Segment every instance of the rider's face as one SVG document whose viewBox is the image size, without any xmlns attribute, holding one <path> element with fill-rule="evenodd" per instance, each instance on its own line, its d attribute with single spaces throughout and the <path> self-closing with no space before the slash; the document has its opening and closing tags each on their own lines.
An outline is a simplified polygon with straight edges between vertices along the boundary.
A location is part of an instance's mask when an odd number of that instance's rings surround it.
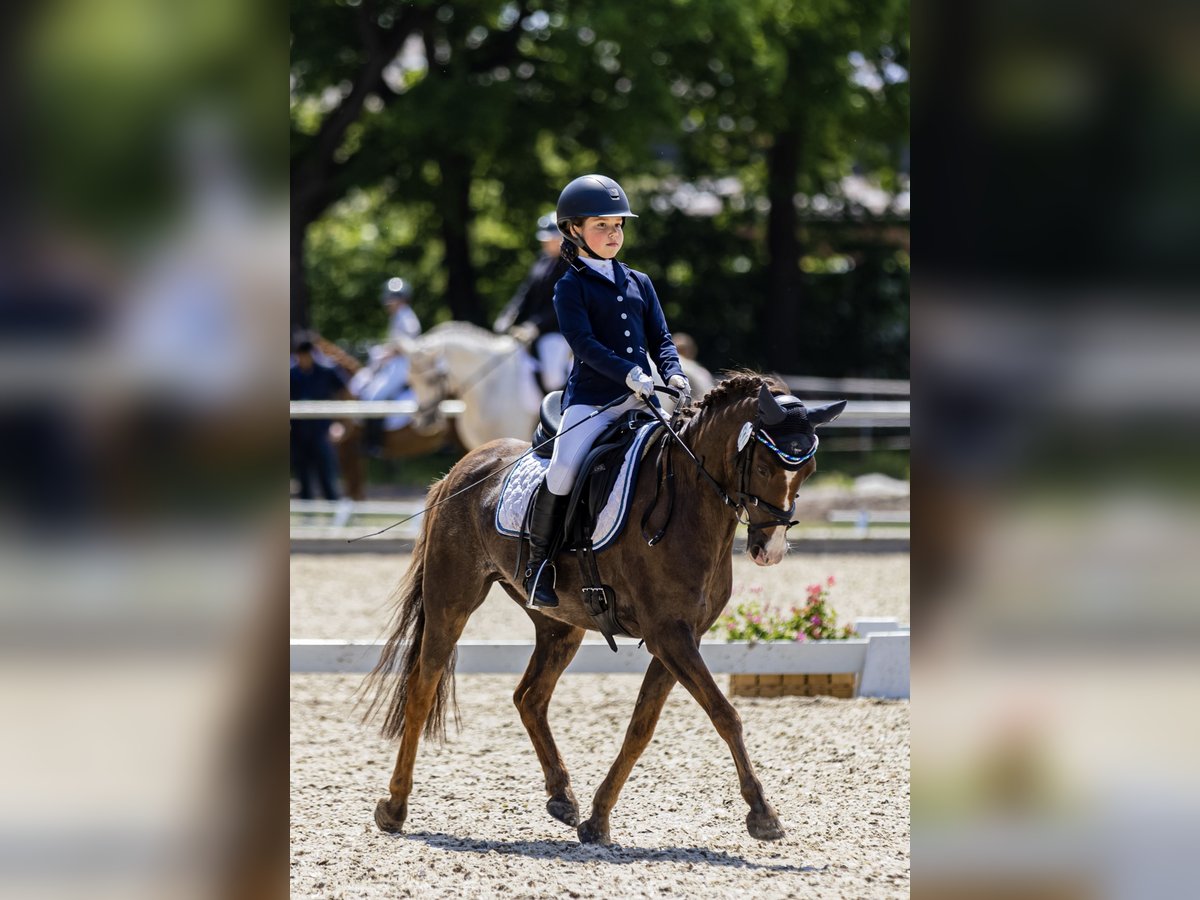
<svg viewBox="0 0 1200 900">
<path fill-rule="evenodd" d="M 585 219 L 581 228 L 584 239 L 593 252 L 605 259 L 613 259 L 620 250 L 624 240 L 623 229 L 623 217 L 612 216 L 610 217 L 593 217 Z"/>
</svg>

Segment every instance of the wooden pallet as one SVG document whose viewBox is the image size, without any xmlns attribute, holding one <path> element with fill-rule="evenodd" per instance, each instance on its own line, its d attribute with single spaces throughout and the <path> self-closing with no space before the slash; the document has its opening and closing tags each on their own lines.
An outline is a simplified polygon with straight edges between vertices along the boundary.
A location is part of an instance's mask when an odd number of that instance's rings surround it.
<svg viewBox="0 0 1200 900">
<path fill-rule="evenodd" d="M 730 675 L 730 694 L 736 696 L 772 697 L 785 696 L 832 696 L 842 698 L 852 698 L 855 694 L 857 676 L 853 673 L 836 673 L 832 674 L 767 674 L 763 675 L 735 674 Z"/>
</svg>

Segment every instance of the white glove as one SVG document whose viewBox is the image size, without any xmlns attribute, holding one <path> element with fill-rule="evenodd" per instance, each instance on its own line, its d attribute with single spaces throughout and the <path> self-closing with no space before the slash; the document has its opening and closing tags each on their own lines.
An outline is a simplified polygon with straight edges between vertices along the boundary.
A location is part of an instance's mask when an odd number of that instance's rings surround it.
<svg viewBox="0 0 1200 900">
<path fill-rule="evenodd" d="M 644 373 L 640 366 L 635 366 L 629 372 L 626 377 L 626 385 L 643 400 L 652 397 L 654 390 L 654 384 L 652 379 Z"/>
<path fill-rule="evenodd" d="M 681 392 L 676 404 L 676 408 L 681 408 L 687 406 L 691 403 L 692 393 L 690 383 L 686 377 L 680 374 L 677 374 L 670 377 L 667 385 Z"/>
</svg>

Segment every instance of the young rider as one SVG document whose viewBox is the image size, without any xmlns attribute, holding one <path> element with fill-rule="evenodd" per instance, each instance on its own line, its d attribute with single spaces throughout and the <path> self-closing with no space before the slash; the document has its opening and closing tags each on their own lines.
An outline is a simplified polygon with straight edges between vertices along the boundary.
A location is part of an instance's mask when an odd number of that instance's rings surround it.
<svg viewBox="0 0 1200 900">
<path fill-rule="evenodd" d="M 596 437 L 619 416 L 648 402 L 658 405 L 650 372 L 651 358 L 668 385 L 682 392 L 681 403 L 687 404 L 691 392 L 650 277 L 615 260 L 624 240 L 624 220 L 636 217 L 621 186 L 611 178 L 594 174 L 576 178 L 563 189 L 556 208 L 556 222 L 564 237 L 561 254 L 571 265 L 555 286 L 554 301 L 559 325 L 574 354 L 575 361 L 564 392 L 562 421 L 546 478 L 534 500 L 530 528 L 530 557 L 524 573 L 524 589 L 535 605 L 551 607 L 559 605 L 553 589 L 553 564 L 547 564 L 548 552 L 582 462 Z M 627 399 L 594 416 L 596 410 L 623 396 Z"/>
</svg>

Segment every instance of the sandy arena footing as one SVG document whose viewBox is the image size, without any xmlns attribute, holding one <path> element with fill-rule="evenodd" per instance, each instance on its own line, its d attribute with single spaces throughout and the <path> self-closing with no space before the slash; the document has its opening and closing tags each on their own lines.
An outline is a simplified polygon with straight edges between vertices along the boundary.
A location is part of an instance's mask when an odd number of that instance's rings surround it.
<svg viewBox="0 0 1200 900">
<path fill-rule="evenodd" d="M 581 846 L 573 830 L 547 815 L 541 770 L 511 699 L 516 676 L 458 676 L 458 691 L 463 727 L 446 745 L 422 743 L 405 835 L 380 834 L 372 819 L 375 802 L 385 795 L 396 748 L 359 723 L 350 706 L 361 676 L 300 675 L 292 677 L 292 896 L 317 898 L 632 897 L 879 898 L 909 896 L 909 706 L 907 702 L 798 698 L 732 698 L 744 722 L 746 745 L 769 798 L 788 832 L 780 842 L 761 843 L 748 836 L 732 758 L 706 716 L 687 693 L 676 686 L 663 712 L 655 737 L 634 770 L 611 817 L 612 847 Z M 550 709 L 550 720 L 585 817 L 594 791 L 617 753 L 642 680 L 637 676 L 563 676 Z"/>
</svg>

